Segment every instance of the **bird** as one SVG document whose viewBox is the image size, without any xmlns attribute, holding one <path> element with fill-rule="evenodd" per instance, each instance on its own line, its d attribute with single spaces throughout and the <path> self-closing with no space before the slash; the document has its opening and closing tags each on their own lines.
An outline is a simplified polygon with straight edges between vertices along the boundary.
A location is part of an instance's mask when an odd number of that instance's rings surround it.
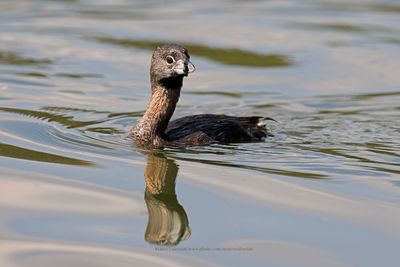
<svg viewBox="0 0 400 267">
<path fill-rule="evenodd" d="M 152 148 L 203 146 L 209 145 L 217 143 L 223 144 L 253 142 L 262 142 L 267 137 L 272 135 L 267 131 L 265 120 L 274 120 L 270 118 L 259 116 L 240 117 L 217 114 L 203 114 L 186 116 L 172 121 L 170 121 L 178 102 L 183 84 L 183 79 L 196 70 L 195 66 L 191 63 L 189 54 L 186 48 L 178 44 L 171 43 L 162 45 L 157 47 L 152 54 L 150 68 L 151 98 L 144 114 L 137 124 L 132 127 L 129 133 L 129 137 L 133 139 L 135 144 L 141 147 Z"/>
</svg>

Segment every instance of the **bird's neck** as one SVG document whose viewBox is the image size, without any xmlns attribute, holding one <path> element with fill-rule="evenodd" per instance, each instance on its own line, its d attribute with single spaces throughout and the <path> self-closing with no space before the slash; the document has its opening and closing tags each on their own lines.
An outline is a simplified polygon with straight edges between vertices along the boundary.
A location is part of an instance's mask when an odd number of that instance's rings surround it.
<svg viewBox="0 0 400 267">
<path fill-rule="evenodd" d="M 179 77 L 169 80 L 163 80 L 156 82 L 152 82 L 152 95 L 146 111 L 139 123 L 135 127 L 135 131 L 141 136 L 147 139 L 152 139 L 156 137 L 164 137 L 167 127 L 176 107 L 177 102 L 178 102 L 182 85 L 182 81 L 183 77 Z"/>
</svg>

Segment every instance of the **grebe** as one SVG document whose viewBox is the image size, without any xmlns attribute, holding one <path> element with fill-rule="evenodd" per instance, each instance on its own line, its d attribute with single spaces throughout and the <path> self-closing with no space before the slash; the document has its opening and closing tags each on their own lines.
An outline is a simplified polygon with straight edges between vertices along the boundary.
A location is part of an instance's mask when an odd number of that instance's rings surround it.
<svg viewBox="0 0 400 267">
<path fill-rule="evenodd" d="M 265 120 L 272 119 L 258 116 L 244 117 L 239 117 L 223 115 L 207 114 L 196 115 L 183 117 L 170 122 L 170 120 L 179 99 L 184 77 L 195 71 L 195 67 L 190 61 L 190 56 L 185 48 L 177 44 L 165 44 L 155 49 L 151 59 L 150 75 L 151 85 L 151 98 L 145 113 L 138 123 L 131 130 L 130 135 L 134 140 L 137 145 L 149 148 L 178 147 L 209 145 L 215 143 L 230 143 L 253 142 L 263 141 L 269 134 L 266 129 Z"/>
</svg>

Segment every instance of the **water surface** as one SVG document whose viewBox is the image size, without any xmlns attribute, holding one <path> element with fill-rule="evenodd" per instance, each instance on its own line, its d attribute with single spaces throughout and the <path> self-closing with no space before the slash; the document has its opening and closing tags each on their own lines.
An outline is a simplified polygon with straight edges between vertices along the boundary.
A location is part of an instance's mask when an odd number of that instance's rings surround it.
<svg viewBox="0 0 400 267">
<path fill-rule="evenodd" d="M 0 266 L 116 266 L 397 266 L 400 243 L 400 31 L 400 7 L 396 1 L 191 1 L 181 2 L 135 1 L 49 1 L 7 0 L 0 3 L 0 212 Z M 266 115 L 279 121 L 267 125 L 274 135 L 264 143 L 224 145 L 181 150 L 145 151 L 134 148 L 123 136 L 144 112 L 149 96 L 148 68 L 152 50 L 158 43 L 178 42 L 186 45 L 197 70 L 186 79 L 175 117 L 199 113 L 222 113 L 232 115 Z"/>
</svg>

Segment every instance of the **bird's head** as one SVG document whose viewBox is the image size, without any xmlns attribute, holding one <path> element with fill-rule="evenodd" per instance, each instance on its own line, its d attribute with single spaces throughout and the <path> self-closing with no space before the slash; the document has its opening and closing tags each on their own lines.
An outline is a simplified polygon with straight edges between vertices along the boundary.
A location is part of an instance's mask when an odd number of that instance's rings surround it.
<svg viewBox="0 0 400 267">
<path fill-rule="evenodd" d="M 175 79 L 180 80 L 185 76 L 195 71 L 195 66 L 189 61 L 190 57 L 187 51 L 183 46 L 176 44 L 166 44 L 156 48 L 152 55 L 150 73 L 152 83 L 156 82 L 159 83 L 167 82 Z"/>
</svg>

